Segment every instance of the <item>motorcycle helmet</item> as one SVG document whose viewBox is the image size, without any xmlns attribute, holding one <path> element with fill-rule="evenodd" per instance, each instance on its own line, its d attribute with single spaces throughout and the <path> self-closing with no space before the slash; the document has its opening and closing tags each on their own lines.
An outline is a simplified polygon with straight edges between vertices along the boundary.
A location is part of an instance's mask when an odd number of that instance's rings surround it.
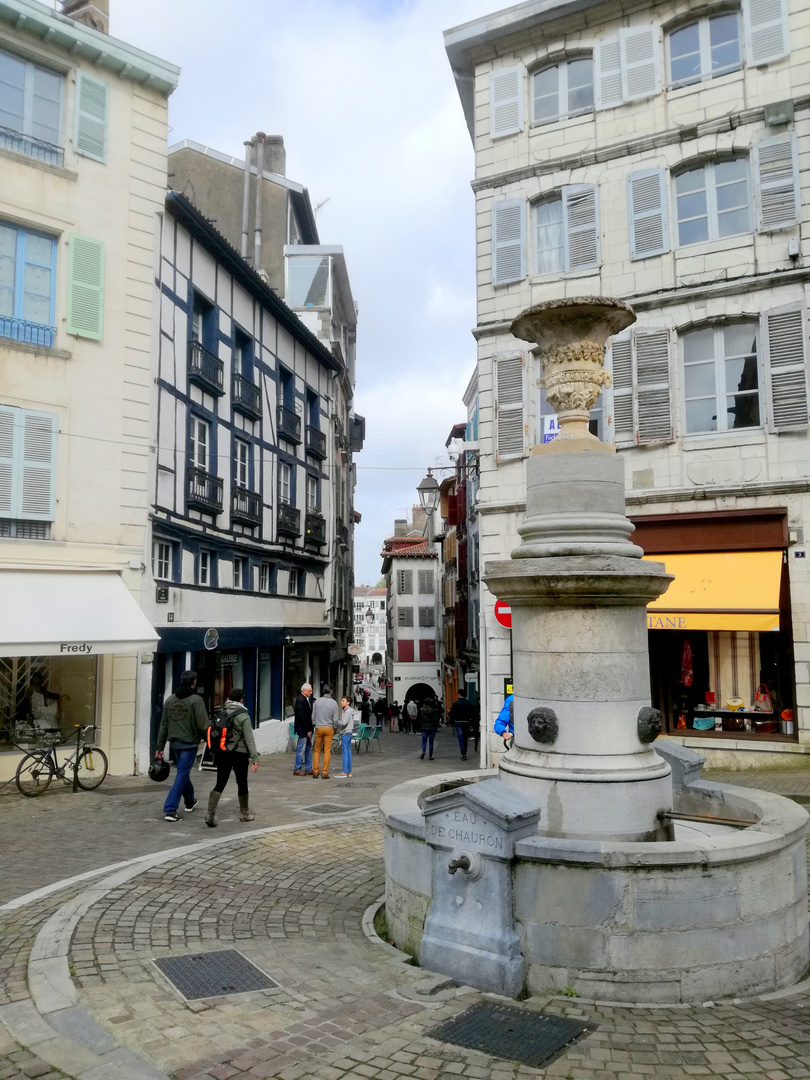
<svg viewBox="0 0 810 1080">
<path fill-rule="evenodd" d="M 150 766 L 148 772 L 150 778 L 156 782 L 162 782 L 167 778 L 170 772 L 170 765 L 164 759 L 155 759 Z"/>
</svg>

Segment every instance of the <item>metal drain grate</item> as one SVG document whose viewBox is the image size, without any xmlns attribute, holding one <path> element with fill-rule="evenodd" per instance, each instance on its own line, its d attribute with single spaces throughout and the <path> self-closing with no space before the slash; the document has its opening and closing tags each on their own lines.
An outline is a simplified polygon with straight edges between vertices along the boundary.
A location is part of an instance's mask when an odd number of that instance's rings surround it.
<svg viewBox="0 0 810 1080">
<path fill-rule="evenodd" d="M 318 814 L 336 814 L 346 812 L 357 808 L 347 807 L 337 804 L 322 803 L 301 808 L 305 811 Z"/>
<path fill-rule="evenodd" d="M 548 1065 L 573 1043 L 595 1029 L 565 1018 L 498 1005 L 482 1004 L 470 1009 L 455 1018 L 427 1032 L 432 1038 L 535 1067 Z"/>
<path fill-rule="evenodd" d="M 153 962 L 186 1000 L 192 1000 L 224 996 L 262 990 L 277 988 L 278 984 L 236 950 L 223 950 L 214 952 L 177 957 L 154 958 Z"/>
</svg>

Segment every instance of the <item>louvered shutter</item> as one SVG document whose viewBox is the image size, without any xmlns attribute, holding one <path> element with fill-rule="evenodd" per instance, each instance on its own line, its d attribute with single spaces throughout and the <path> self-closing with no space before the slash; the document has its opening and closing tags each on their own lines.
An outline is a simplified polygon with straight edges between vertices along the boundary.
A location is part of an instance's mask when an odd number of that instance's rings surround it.
<svg viewBox="0 0 810 1080">
<path fill-rule="evenodd" d="M 21 415 L 22 429 L 22 472 L 20 488 L 20 518 L 48 521 L 53 520 L 55 505 L 55 466 L 57 435 L 56 415 L 25 410 Z"/>
<path fill-rule="evenodd" d="M 103 314 L 104 247 L 102 242 L 71 233 L 69 251 L 67 319 L 67 334 L 98 340 L 102 338 Z"/>
<path fill-rule="evenodd" d="M 19 410 L 0 405 L 0 518 L 8 518 L 17 516 L 16 511 L 18 500 L 18 485 L 16 463 L 16 447 L 18 426 L 16 421 Z"/>
<path fill-rule="evenodd" d="M 628 193 L 628 212 L 630 227 L 630 237 L 631 259 L 641 259 L 669 252 L 669 240 L 667 214 L 666 170 L 659 168 L 631 173 L 627 177 Z"/>
<path fill-rule="evenodd" d="M 760 66 L 787 56 L 789 52 L 789 39 L 787 5 L 787 0 L 744 0 L 743 8 L 746 56 L 749 65 Z"/>
<path fill-rule="evenodd" d="M 762 317 L 766 362 L 770 388 L 770 430 L 775 431 L 802 429 L 808 426 L 807 356 L 805 314 L 801 307 L 793 305 L 766 311 Z"/>
<path fill-rule="evenodd" d="M 594 83 L 595 105 L 596 110 L 611 108 L 623 103 L 622 54 L 619 35 L 598 42 L 594 52 Z"/>
<path fill-rule="evenodd" d="M 635 441 L 635 431 L 633 397 L 633 370 L 631 337 L 628 335 L 615 338 L 610 347 L 610 364 L 612 377 L 613 417 L 614 441 L 617 446 L 632 445 Z"/>
<path fill-rule="evenodd" d="M 660 91 L 659 32 L 657 27 L 647 26 L 625 29 L 620 32 L 623 100 L 627 102 L 648 98 Z"/>
<path fill-rule="evenodd" d="M 565 247 L 566 245 L 565 265 L 568 270 L 584 269 L 599 266 L 599 222 L 597 188 L 593 186 L 577 186 L 563 188 Z"/>
<path fill-rule="evenodd" d="M 522 354 L 497 357 L 495 363 L 496 389 L 496 460 L 502 460 L 522 457 L 524 453 L 525 430 L 524 381 L 524 360 Z"/>
<path fill-rule="evenodd" d="M 76 153 L 106 163 L 108 135 L 109 87 L 105 82 L 91 77 L 80 71 L 77 79 L 75 133 L 74 138 Z"/>
<path fill-rule="evenodd" d="M 636 441 L 640 444 L 672 441 L 672 434 L 669 347 L 669 335 L 667 330 L 638 331 L 633 334 L 637 389 L 637 406 Z"/>
<path fill-rule="evenodd" d="M 789 227 L 797 223 L 800 205 L 798 157 L 795 133 L 789 133 L 762 141 L 755 146 L 755 172 L 757 188 L 758 230 L 765 231 Z"/>
<path fill-rule="evenodd" d="M 492 71 L 490 77 L 490 134 L 493 139 L 503 136 L 517 133 L 523 129 L 523 70 L 518 67 Z"/>
<path fill-rule="evenodd" d="M 499 285 L 521 280 L 526 277 L 525 253 L 526 207 L 525 200 L 513 199 L 496 202 L 492 209 L 492 285 Z"/>
</svg>

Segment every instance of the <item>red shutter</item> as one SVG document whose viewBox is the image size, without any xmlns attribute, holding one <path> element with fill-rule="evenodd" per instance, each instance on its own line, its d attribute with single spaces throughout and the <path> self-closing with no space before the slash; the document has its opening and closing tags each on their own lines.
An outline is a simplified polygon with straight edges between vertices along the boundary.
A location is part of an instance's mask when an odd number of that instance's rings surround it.
<svg viewBox="0 0 810 1080">
<path fill-rule="evenodd" d="M 454 494 L 448 494 L 448 503 L 447 522 L 448 526 L 452 527 L 457 525 L 459 521 L 458 504 L 458 497 Z"/>
<path fill-rule="evenodd" d="M 436 658 L 436 645 L 435 640 L 420 640 L 419 644 L 420 646 L 420 661 L 425 662 L 435 662 Z"/>
<path fill-rule="evenodd" d="M 399 639 L 397 643 L 398 648 L 398 652 L 397 656 L 398 662 L 414 662 L 414 641 Z"/>
</svg>

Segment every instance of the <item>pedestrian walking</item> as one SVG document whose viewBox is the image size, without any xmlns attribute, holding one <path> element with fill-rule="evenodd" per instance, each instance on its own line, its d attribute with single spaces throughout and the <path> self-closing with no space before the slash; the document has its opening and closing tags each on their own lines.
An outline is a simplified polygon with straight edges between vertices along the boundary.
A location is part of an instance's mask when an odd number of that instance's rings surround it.
<svg viewBox="0 0 810 1080">
<path fill-rule="evenodd" d="M 313 761 L 312 768 L 314 778 L 319 778 L 319 771 L 321 752 L 323 748 L 323 768 L 322 779 L 328 779 L 333 737 L 338 726 L 340 715 L 338 704 L 332 696 L 332 689 L 328 684 L 323 687 L 323 695 L 314 702 L 312 718 L 314 727 Z"/>
<path fill-rule="evenodd" d="M 352 776 L 352 760 L 351 745 L 356 715 L 348 698 L 344 696 L 341 700 L 342 710 L 337 730 L 341 741 L 342 759 L 342 771 L 339 775 L 344 779 Z"/>
<path fill-rule="evenodd" d="M 241 822 L 253 821 L 256 817 L 249 809 L 248 767 L 255 773 L 259 767 L 258 761 L 259 755 L 255 743 L 250 715 L 244 704 L 244 691 L 240 688 L 233 688 L 223 709 L 227 719 L 229 733 L 225 749 L 219 748 L 215 749 L 215 761 L 217 769 L 217 780 L 209 796 L 205 824 L 211 828 L 217 827 L 216 812 L 219 801 L 232 772 L 236 779 Z"/>
<path fill-rule="evenodd" d="M 313 710 L 312 687 L 309 683 L 305 683 L 295 700 L 294 707 L 294 730 L 297 737 L 297 742 L 294 769 L 294 775 L 312 775 L 312 743 L 313 727 L 312 714 Z"/>
<path fill-rule="evenodd" d="M 467 752 L 472 723 L 475 712 L 474 708 L 468 700 L 466 688 L 460 688 L 458 692 L 459 696 L 451 707 L 449 714 L 450 723 L 454 726 L 459 745 L 462 760 L 467 760 Z"/>
<path fill-rule="evenodd" d="M 429 696 L 424 699 L 421 708 L 417 711 L 420 722 L 422 739 L 422 745 L 421 760 L 425 757 L 426 748 L 429 752 L 429 759 L 433 761 L 435 735 L 440 723 L 439 703 L 435 696 Z"/>
<path fill-rule="evenodd" d="M 371 713 L 370 696 L 368 691 L 364 691 L 360 709 L 361 719 L 361 723 L 369 726 Z"/>
<path fill-rule="evenodd" d="M 390 722 L 390 732 L 399 732 L 399 726 L 400 708 L 396 700 L 394 700 L 391 705 L 389 710 Z"/>
<path fill-rule="evenodd" d="M 406 703 L 405 714 L 407 717 L 407 729 L 408 733 L 412 733 L 416 732 L 418 719 L 419 709 L 418 704 L 415 699 L 411 699 Z"/>
<path fill-rule="evenodd" d="M 374 702 L 372 709 L 376 726 L 382 727 L 387 709 L 387 703 L 382 697 L 378 697 Z"/>
<path fill-rule="evenodd" d="M 208 714 L 202 698 L 196 693 L 197 672 L 189 670 L 181 674 L 180 687 L 164 704 L 156 745 L 155 759 L 160 760 L 164 757 L 163 750 L 168 740 L 176 767 L 175 780 L 166 797 L 163 808 L 164 820 L 175 823 L 179 820 L 178 811 L 182 796 L 186 811 L 191 812 L 198 803 L 190 777 L 200 741 L 205 737 L 208 726 Z"/>
</svg>

